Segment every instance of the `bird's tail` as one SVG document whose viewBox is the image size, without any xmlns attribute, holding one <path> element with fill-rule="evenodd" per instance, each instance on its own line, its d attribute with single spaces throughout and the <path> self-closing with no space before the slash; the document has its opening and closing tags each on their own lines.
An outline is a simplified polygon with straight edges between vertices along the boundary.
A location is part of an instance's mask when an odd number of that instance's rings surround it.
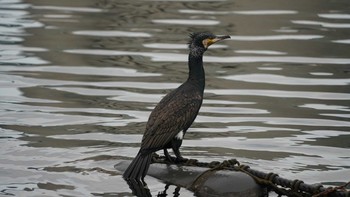
<svg viewBox="0 0 350 197">
<path fill-rule="evenodd" d="M 152 154 L 144 154 L 138 153 L 138 154 L 130 164 L 122 176 L 126 179 L 143 180 L 143 179 L 146 175 L 149 168 L 151 162 Z"/>
</svg>

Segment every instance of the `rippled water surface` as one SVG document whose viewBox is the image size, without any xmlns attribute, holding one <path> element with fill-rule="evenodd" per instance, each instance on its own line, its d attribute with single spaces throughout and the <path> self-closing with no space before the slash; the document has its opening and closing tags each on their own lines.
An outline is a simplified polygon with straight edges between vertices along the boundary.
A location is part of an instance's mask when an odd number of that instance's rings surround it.
<svg viewBox="0 0 350 197">
<path fill-rule="evenodd" d="M 129 188 L 113 166 L 123 159 L 132 159 L 137 151 L 149 113 L 162 96 L 182 83 L 187 77 L 187 35 L 194 31 L 210 31 L 216 34 L 229 34 L 232 38 L 213 46 L 205 53 L 206 86 L 204 103 L 196 120 L 186 136 L 182 148 L 183 156 L 208 161 L 236 158 L 242 163 L 266 172 L 272 171 L 290 179 L 301 179 L 308 183 L 322 183 L 328 185 L 337 185 L 349 181 L 350 173 L 350 75 L 350 2 L 343 0 L 326 1 L 276 0 L 251 1 L 247 0 L 160 1 L 116 0 L 107 1 L 97 0 L 58 1 L 40 0 L 0 0 L 0 154 L 0 196 L 74 196 L 131 195 Z M 153 195 L 163 191 L 165 184 L 149 176 L 146 180 Z M 183 188 L 179 191 L 182 196 L 192 196 L 191 192 Z M 167 192 L 171 196 L 175 187 L 171 186 Z"/>
</svg>

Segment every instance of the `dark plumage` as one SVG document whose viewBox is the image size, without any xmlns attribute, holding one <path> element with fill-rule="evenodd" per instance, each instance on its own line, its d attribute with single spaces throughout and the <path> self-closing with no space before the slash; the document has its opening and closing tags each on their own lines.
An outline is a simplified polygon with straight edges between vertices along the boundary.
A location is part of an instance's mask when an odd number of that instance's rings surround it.
<svg viewBox="0 0 350 197">
<path fill-rule="evenodd" d="M 229 38 L 229 36 L 216 36 L 210 33 L 194 33 L 190 35 L 189 48 L 189 74 L 188 78 L 181 86 L 169 93 L 159 102 L 150 115 L 148 120 L 142 141 L 140 150 L 123 175 L 125 179 L 132 179 L 139 180 L 144 178 L 147 173 L 151 160 L 152 153 L 159 150 L 163 149 L 165 155 L 168 160 L 172 160 L 167 150 L 168 148 L 172 148 L 176 156 L 176 160 L 184 160 L 181 155 L 179 150 L 184 135 L 195 119 L 202 104 L 204 88 L 205 86 L 205 75 L 203 65 L 203 55 L 204 53 L 210 45 L 224 39 Z"/>
</svg>

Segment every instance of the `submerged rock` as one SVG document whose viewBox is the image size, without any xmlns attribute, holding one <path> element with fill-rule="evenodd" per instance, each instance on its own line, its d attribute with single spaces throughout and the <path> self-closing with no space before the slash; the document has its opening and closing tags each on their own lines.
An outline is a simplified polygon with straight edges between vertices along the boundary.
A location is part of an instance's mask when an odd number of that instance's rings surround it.
<svg viewBox="0 0 350 197">
<path fill-rule="evenodd" d="M 248 197 L 255 197 L 262 196 L 263 192 L 263 188 L 256 184 L 254 180 L 248 175 L 242 172 L 225 170 L 215 171 L 210 171 L 209 168 L 191 166 L 187 166 L 171 164 L 171 165 L 166 164 L 152 163 L 149 169 L 148 175 L 174 185 L 186 188 L 194 192 L 198 196 L 221 196 L 239 197 L 243 196 Z M 119 171 L 123 172 L 131 162 L 128 161 L 122 161 L 114 166 Z"/>
</svg>

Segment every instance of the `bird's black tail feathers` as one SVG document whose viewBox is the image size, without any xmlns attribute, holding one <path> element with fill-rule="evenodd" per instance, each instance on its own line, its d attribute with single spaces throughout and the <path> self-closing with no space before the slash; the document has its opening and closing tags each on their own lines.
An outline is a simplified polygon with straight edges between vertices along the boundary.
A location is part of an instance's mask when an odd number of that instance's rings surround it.
<svg viewBox="0 0 350 197">
<path fill-rule="evenodd" d="M 138 154 L 130 164 L 122 176 L 126 179 L 143 180 L 146 175 L 149 168 L 151 162 L 152 154 L 144 154 L 138 153 Z"/>
</svg>

